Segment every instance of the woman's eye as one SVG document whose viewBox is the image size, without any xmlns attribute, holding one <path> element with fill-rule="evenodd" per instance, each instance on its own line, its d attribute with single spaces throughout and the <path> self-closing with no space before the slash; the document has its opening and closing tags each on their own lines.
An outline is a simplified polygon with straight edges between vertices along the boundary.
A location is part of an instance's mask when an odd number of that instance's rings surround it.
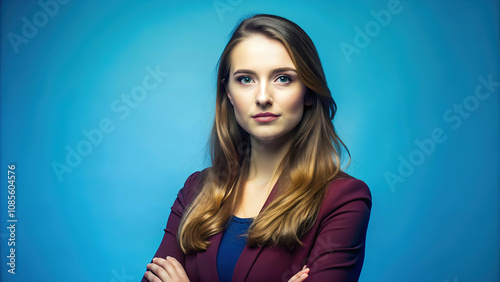
<svg viewBox="0 0 500 282">
<path fill-rule="evenodd" d="M 277 80 L 280 83 L 287 83 L 292 81 L 292 79 L 288 76 L 281 75 L 283 76 L 279 76 Z"/>
<path fill-rule="evenodd" d="M 252 82 L 253 81 L 251 77 L 247 76 L 242 76 L 238 78 L 238 81 L 243 84 L 248 84 Z"/>
</svg>

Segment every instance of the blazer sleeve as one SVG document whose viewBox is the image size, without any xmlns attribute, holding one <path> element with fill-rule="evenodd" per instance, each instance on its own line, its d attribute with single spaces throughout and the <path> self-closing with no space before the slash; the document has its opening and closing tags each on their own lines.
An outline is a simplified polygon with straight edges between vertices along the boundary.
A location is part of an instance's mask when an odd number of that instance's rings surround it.
<svg viewBox="0 0 500 282">
<path fill-rule="evenodd" d="M 348 179 L 340 179 L 331 183 L 325 195 L 319 216 L 320 224 L 316 239 L 312 248 L 307 264 L 310 270 L 308 281 L 358 281 L 364 259 L 366 233 L 370 215 L 371 207 L 371 196 L 369 188 L 363 181 L 352 178 Z"/>
<path fill-rule="evenodd" d="M 187 179 L 182 189 L 178 193 L 176 200 L 171 208 L 171 212 L 168 219 L 163 238 L 157 251 L 154 257 L 166 258 L 168 256 L 174 257 L 185 267 L 185 256 L 180 247 L 177 237 L 177 233 L 182 216 L 190 201 L 194 199 L 198 191 L 197 188 L 199 181 L 200 172 L 195 172 Z M 142 281 L 147 281 L 143 276 Z"/>
</svg>

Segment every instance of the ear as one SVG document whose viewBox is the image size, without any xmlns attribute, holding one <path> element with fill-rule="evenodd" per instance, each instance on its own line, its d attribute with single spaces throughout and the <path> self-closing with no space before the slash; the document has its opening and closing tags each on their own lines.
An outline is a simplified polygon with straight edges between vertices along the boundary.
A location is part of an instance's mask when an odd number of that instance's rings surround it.
<svg viewBox="0 0 500 282">
<path fill-rule="evenodd" d="M 313 102 L 313 95 L 309 92 L 311 91 L 307 91 L 305 96 L 304 101 L 305 106 L 312 106 Z"/>
<path fill-rule="evenodd" d="M 230 103 L 234 106 L 234 105 L 231 94 L 230 93 L 230 92 L 226 89 L 228 100 L 229 98 Z"/>
</svg>

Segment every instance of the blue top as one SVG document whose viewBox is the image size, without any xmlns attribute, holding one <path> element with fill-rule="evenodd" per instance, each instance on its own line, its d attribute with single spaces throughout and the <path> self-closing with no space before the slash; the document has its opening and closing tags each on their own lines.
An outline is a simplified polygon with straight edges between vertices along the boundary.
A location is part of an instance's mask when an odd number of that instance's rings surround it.
<svg viewBox="0 0 500 282">
<path fill-rule="evenodd" d="M 230 282 L 238 259 L 246 244 L 247 240 L 247 231 L 253 220 L 253 218 L 240 218 L 233 215 L 229 220 L 228 224 L 222 236 L 219 247 L 217 257 L 217 271 L 220 282 Z"/>
</svg>

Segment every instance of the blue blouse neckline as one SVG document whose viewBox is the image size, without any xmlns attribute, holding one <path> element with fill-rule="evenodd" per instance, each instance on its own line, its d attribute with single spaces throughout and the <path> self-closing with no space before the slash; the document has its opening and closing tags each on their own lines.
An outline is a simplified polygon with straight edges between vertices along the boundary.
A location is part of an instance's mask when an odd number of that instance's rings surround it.
<svg viewBox="0 0 500 282">
<path fill-rule="evenodd" d="M 234 215 L 232 215 L 230 219 L 232 221 L 239 223 L 250 223 L 255 219 L 253 218 L 241 218 Z"/>
</svg>

